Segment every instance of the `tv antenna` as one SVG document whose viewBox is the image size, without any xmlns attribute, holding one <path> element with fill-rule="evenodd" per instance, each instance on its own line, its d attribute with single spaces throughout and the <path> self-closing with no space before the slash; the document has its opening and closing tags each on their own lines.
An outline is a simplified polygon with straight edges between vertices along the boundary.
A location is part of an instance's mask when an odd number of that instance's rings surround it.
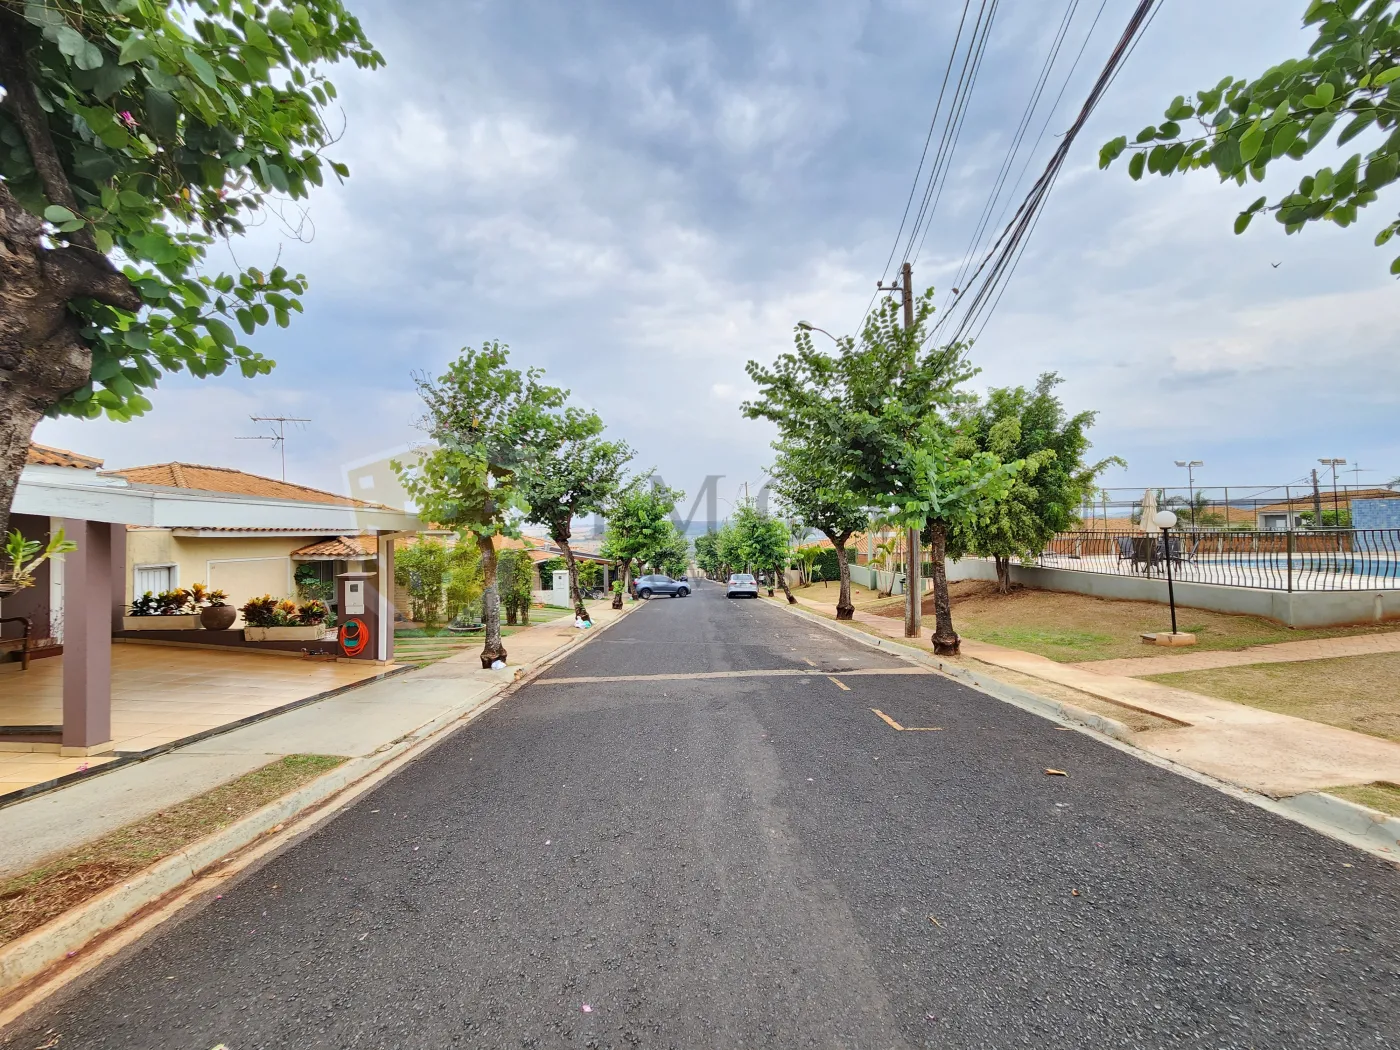
<svg viewBox="0 0 1400 1050">
<path fill-rule="evenodd" d="M 270 417 L 250 416 L 251 421 L 257 422 L 276 423 L 276 429 L 273 434 L 266 435 L 244 436 L 236 436 L 234 440 L 263 440 L 273 442 L 273 448 L 281 450 L 282 481 L 286 482 L 285 435 L 285 424 L 290 423 L 308 423 L 313 420 L 302 417 L 286 417 L 278 416 Z"/>
</svg>

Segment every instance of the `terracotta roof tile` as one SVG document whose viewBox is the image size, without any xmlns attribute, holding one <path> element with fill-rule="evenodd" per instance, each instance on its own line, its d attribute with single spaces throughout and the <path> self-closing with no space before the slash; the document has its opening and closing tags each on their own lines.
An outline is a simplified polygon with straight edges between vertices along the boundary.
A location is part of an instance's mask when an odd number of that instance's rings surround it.
<svg viewBox="0 0 1400 1050">
<path fill-rule="evenodd" d="M 294 559 L 351 560 L 376 557 L 377 551 L 370 549 L 361 538 L 341 536 L 336 538 L 316 542 L 292 552 L 290 556 Z"/>
<path fill-rule="evenodd" d="M 103 460 L 58 448 L 30 443 L 26 458 L 26 464 L 33 465 L 53 466 L 97 470 L 103 466 Z"/>
<path fill-rule="evenodd" d="M 329 492 L 227 468 L 173 462 L 106 471 L 106 475 L 122 477 L 131 483 L 231 494 L 380 509 L 387 509 L 381 504 L 359 500 Z"/>
</svg>

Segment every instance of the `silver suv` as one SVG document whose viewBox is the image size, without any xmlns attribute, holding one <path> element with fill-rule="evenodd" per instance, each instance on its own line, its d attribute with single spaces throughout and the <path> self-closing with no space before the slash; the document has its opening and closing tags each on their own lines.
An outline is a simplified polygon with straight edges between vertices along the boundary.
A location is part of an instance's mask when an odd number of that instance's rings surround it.
<svg viewBox="0 0 1400 1050">
<path fill-rule="evenodd" d="M 655 596 L 662 596 L 687 597 L 690 592 L 689 582 L 685 578 L 674 580 L 665 575 L 649 575 L 638 578 L 635 583 L 636 593 L 639 598 L 645 600 Z"/>
</svg>

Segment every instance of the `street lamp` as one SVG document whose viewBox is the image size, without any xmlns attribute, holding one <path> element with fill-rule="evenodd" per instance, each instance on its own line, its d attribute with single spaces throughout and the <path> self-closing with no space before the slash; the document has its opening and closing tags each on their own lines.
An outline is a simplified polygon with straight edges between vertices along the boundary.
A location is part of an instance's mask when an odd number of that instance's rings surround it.
<svg viewBox="0 0 1400 1050">
<path fill-rule="evenodd" d="M 1334 493 L 1334 527 L 1341 528 L 1341 523 L 1337 487 L 1337 467 L 1346 465 L 1348 461 L 1344 458 L 1318 458 L 1319 464 L 1331 468 Z M 1322 523 L 1316 522 L 1317 527 L 1321 527 Z"/>
<path fill-rule="evenodd" d="M 1155 520 L 1162 530 L 1171 617 L 1172 636 L 1174 640 L 1178 634 L 1177 618 L 1175 608 L 1169 531 L 1178 524 L 1176 514 L 1168 510 L 1157 514 Z"/>
<path fill-rule="evenodd" d="M 1176 460 L 1175 465 L 1188 470 L 1188 498 L 1191 516 L 1191 525 L 1194 530 L 1196 524 L 1194 498 L 1194 468 L 1204 466 L 1203 460 Z"/>
<path fill-rule="evenodd" d="M 825 335 L 833 341 L 839 343 L 838 339 L 830 333 L 825 330 L 806 321 L 800 321 L 796 324 L 798 328 L 805 331 L 815 331 L 820 332 Z"/>
</svg>

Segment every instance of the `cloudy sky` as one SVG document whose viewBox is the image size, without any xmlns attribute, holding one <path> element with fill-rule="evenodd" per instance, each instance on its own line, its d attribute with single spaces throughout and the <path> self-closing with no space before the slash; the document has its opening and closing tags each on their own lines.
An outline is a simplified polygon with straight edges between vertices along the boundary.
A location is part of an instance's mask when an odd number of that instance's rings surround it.
<svg viewBox="0 0 1400 1050">
<path fill-rule="evenodd" d="M 855 330 L 896 237 L 961 6 L 946 0 L 597 0 L 583 5 L 520 0 L 348 0 L 389 65 L 372 73 L 336 70 L 346 131 L 337 152 L 353 176 L 312 196 L 313 238 L 299 242 L 274 221 L 235 247 L 244 266 L 281 261 L 311 280 L 306 312 L 286 331 L 259 333 L 254 344 L 279 362 L 269 378 L 166 379 L 148 416 L 131 423 L 45 421 L 37 439 L 105 457 L 111 466 L 182 459 L 277 475 L 278 456 L 267 443 L 233 440 L 259 431 L 249 414 L 310 416 L 287 444 L 288 479 L 341 489 L 343 465 L 418 441 L 413 372 L 438 373 L 461 346 L 498 338 L 602 415 L 668 482 L 696 493 L 706 475 L 723 475 L 721 497 L 761 479 L 771 431 L 739 416 L 747 359 L 769 360 L 788 347 L 799 318 L 839 333 Z M 1198 483 L 1292 482 L 1324 455 L 1359 461 L 1369 482 L 1400 475 L 1400 357 L 1396 354 L 1400 293 L 1372 239 L 1387 216 L 1375 207 L 1352 230 L 1311 229 L 1289 238 L 1270 220 L 1235 238 L 1230 221 L 1260 191 L 1218 184 L 1212 175 L 1132 183 L 1120 169 L 1097 171 L 1098 145 L 1156 120 L 1169 99 L 1303 52 L 1302 0 L 1169 0 L 1075 147 L 1011 286 L 973 351 L 981 386 L 1031 383 L 1042 370 L 1061 373 L 1068 407 L 1097 409 L 1096 450 L 1128 460 L 1106 485 L 1177 484 L 1176 458 L 1204 459 Z M 915 272 L 916 285 L 950 286 L 1062 13 L 1065 0 L 1003 0 L 947 186 Z M 1127 19 L 1132 0 L 1109 0 L 1019 193 L 1051 152 Z M 1100 2 L 1082 0 L 1048 94 L 1056 92 Z M 1276 192 L 1303 173 L 1291 168 L 1265 188 Z"/>
</svg>

